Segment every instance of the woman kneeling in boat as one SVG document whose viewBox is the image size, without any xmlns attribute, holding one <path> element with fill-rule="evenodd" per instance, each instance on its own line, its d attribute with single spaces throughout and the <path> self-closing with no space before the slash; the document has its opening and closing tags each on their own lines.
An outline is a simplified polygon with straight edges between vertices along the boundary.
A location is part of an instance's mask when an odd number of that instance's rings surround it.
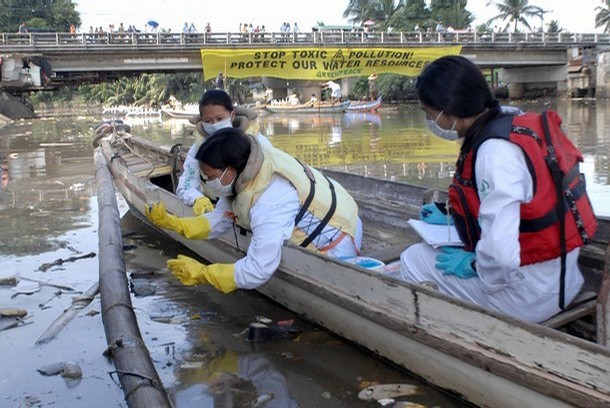
<svg viewBox="0 0 610 408">
<path fill-rule="evenodd" d="M 582 156 L 560 129 L 561 121 L 556 113 L 511 115 L 501 110 L 479 68 L 464 57 L 451 56 L 438 59 L 427 66 L 417 80 L 416 88 L 421 106 L 433 134 L 449 140 L 459 139 L 462 143 L 453 181 L 449 189 L 451 219 L 465 247 L 444 247 L 437 249 L 423 243 L 410 246 L 401 256 L 401 274 L 404 279 L 416 282 L 433 281 L 440 291 L 489 309 L 529 321 L 540 322 L 558 313 L 574 299 L 583 284 L 583 278 L 577 262 L 580 248 L 596 230 L 596 221 L 578 170 Z M 439 205 L 433 203 L 422 207 L 421 216 L 424 221 L 435 224 L 447 224 L 448 217 Z M 556 155 L 556 172 L 551 171 L 546 159 L 552 155 Z M 556 149 L 547 149 L 549 139 Z"/>
<path fill-rule="evenodd" d="M 232 127 L 237 127 L 263 140 L 269 142 L 258 130 L 259 126 L 255 120 L 256 114 L 249 110 L 234 106 L 231 97 L 224 91 L 215 89 L 205 92 L 199 102 L 199 116 L 189 119 L 197 127 L 197 131 L 204 139 L 212 135 L 219 130 Z M 201 184 L 199 164 L 195 156 L 201 144 L 201 141 L 195 141 L 189 150 L 184 163 L 183 170 L 178 183 L 176 194 L 185 204 L 193 206 L 193 211 L 198 215 L 214 209 L 213 205 L 208 196 L 213 199 L 217 198 L 209 191 L 201 191 L 206 188 Z"/>
<path fill-rule="evenodd" d="M 238 227 L 251 232 L 251 241 L 245 257 L 232 264 L 218 264 L 204 265 L 193 259 L 182 255 L 167 262 L 169 269 L 184 285 L 210 284 L 226 294 L 238 288 L 253 289 L 269 280 L 279 265 L 283 244 L 288 240 L 303 247 L 335 257 L 351 257 L 357 255 L 361 245 L 362 227 L 358 214 L 357 204 L 342 186 L 284 152 L 235 128 L 221 129 L 203 142 L 196 155 L 205 184 L 220 198 L 214 210 L 196 217 L 179 218 L 166 212 L 163 203 L 157 203 L 147 210 L 147 216 L 157 226 L 173 230 L 189 239 L 210 239 L 218 237 L 231 228 Z"/>
</svg>

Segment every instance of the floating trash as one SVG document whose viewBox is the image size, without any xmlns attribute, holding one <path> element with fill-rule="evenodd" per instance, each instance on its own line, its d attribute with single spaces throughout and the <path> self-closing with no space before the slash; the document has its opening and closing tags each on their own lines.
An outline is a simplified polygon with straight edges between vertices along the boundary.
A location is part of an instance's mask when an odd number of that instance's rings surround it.
<svg viewBox="0 0 610 408">
<path fill-rule="evenodd" d="M 10 297 L 13 298 L 21 294 L 30 295 L 37 292 L 41 290 L 40 284 L 36 282 L 26 281 L 21 281 L 14 287 L 10 289 L 14 294 Z"/>
<path fill-rule="evenodd" d="M 66 362 L 60 362 L 47 365 L 37 369 L 40 373 L 46 376 L 60 375 L 65 378 L 75 379 L 82 377 L 82 371 L 79 365 L 74 362 L 68 361 Z"/>
<path fill-rule="evenodd" d="M 19 279 L 18 280 L 18 276 L 15 272 L 10 274 L 3 274 L 0 278 L 0 285 L 8 286 L 12 286 L 16 285 Z"/>
<path fill-rule="evenodd" d="M 250 342 L 262 342 L 274 340 L 292 338 L 296 337 L 302 333 L 302 330 L 293 327 L 289 325 L 279 325 L 271 326 L 261 323 L 251 323 L 249 327 L 246 339 Z"/>
<path fill-rule="evenodd" d="M 138 296 L 142 297 L 154 295 L 156 292 L 156 286 L 152 284 L 145 279 L 133 279 L 129 282 L 130 286 L 131 292 Z"/>
<path fill-rule="evenodd" d="M 16 308 L 4 308 L 0 309 L 0 316 L 5 317 L 17 317 L 22 318 L 26 316 L 28 312 L 24 309 Z"/>
<path fill-rule="evenodd" d="M 375 400 L 392 399 L 404 396 L 419 395 L 419 390 L 417 385 L 405 384 L 378 384 L 366 388 L 360 391 L 357 398 L 368 401 Z"/>
</svg>

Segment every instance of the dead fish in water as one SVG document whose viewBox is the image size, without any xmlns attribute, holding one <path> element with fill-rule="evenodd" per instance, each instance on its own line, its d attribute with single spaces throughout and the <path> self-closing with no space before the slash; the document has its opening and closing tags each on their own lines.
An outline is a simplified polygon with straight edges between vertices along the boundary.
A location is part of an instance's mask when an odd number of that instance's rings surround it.
<svg viewBox="0 0 610 408">
<path fill-rule="evenodd" d="M 137 296 L 143 297 L 148 296 L 154 295 L 156 292 L 156 287 L 145 279 L 132 279 L 129 284 L 132 292 Z"/>
<path fill-rule="evenodd" d="M 16 285 L 19 279 L 17 274 L 13 273 L 14 274 L 11 274 L 0 276 L 0 285 L 3 285 L 12 286 Z"/>
<path fill-rule="evenodd" d="M 27 314 L 27 310 L 18 308 L 4 308 L 0 309 L 0 316 L 5 317 L 17 317 L 22 318 L 26 316 Z"/>
<path fill-rule="evenodd" d="M 41 374 L 48 376 L 52 376 L 58 374 L 65 378 L 69 378 L 74 379 L 82 377 L 82 371 L 79 365 L 74 362 L 69 361 L 65 362 L 54 363 L 37 369 Z"/>
<path fill-rule="evenodd" d="M 134 269 L 134 270 L 130 272 L 130 277 L 133 279 L 155 278 L 158 273 L 156 271 L 148 269 Z"/>
<path fill-rule="evenodd" d="M 11 288 L 11 291 L 14 292 L 10 299 L 12 299 L 21 294 L 30 295 L 39 291 L 40 291 L 40 284 L 36 282 L 24 281 L 20 281 L 15 287 Z"/>
<path fill-rule="evenodd" d="M 277 325 L 271 326 L 258 322 L 249 324 L 246 340 L 249 342 L 261 342 L 282 339 L 294 338 L 302 334 L 302 330 L 286 325 Z"/>
<path fill-rule="evenodd" d="M 387 399 L 391 399 L 406 396 L 418 395 L 420 392 L 417 385 L 407 384 L 378 384 L 366 388 L 360 391 L 357 398 L 368 401 Z"/>
</svg>

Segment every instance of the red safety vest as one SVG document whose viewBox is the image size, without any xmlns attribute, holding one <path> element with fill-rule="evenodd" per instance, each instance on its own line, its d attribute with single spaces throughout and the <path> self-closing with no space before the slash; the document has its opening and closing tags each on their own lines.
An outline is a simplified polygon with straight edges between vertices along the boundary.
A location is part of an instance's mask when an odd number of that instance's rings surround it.
<svg viewBox="0 0 610 408">
<path fill-rule="evenodd" d="M 568 252 L 587 243 L 588 239 L 593 236 L 597 226 L 593 210 L 585 189 L 584 177 L 579 171 L 579 163 L 583 160 L 580 152 L 570 141 L 560 129 L 561 119 L 555 111 L 546 111 L 548 134 L 553 147 L 550 154 L 547 148 L 549 143 L 544 131 L 543 114 L 529 113 L 519 116 L 503 116 L 493 120 L 460 152 L 452 184 L 449 189 L 449 200 L 453 219 L 461 239 L 465 244 L 465 250 L 473 252 L 480 237 L 480 228 L 478 221 L 480 201 L 477 191 L 475 172 L 475 162 L 478 149 L 483 142 L 491 138 L 501 138 L 516 144 L 522 149 L 533 181 L 533 199 L 528 203 L 521 204 L 521 217 L 519 239 L 521 250 L 521 266 L 557 258 L 561 255 L 560 228 L 559 211 L 564 218 L 565 238 L 565 251 Z M 549 164 L 553 149 L 557 159 L 561 188 L 564 204 L 560 210 L 557 205 L 558 197 L 556 183 Z"/>
</svg>

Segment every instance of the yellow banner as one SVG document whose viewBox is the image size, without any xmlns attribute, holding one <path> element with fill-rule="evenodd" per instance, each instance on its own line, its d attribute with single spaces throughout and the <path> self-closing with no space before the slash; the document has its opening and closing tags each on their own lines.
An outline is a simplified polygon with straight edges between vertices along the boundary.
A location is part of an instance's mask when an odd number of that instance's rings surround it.
<svg viewBox="0 0 610 408">
<path fill-rule="evenodd" d="M 417 76 L 428 63 L 442 56 L 460 54 L 461 46 L 417 48 L 333 48 L 309 47 L 262 49 L 202 49 L 201 54 L 205 80 L 212 79 L 222 71 L 227 77 L 240 78 L 265 76 L 289 79 L 323 80 L 383 73 L 390 73 Z"/>
</svg>

